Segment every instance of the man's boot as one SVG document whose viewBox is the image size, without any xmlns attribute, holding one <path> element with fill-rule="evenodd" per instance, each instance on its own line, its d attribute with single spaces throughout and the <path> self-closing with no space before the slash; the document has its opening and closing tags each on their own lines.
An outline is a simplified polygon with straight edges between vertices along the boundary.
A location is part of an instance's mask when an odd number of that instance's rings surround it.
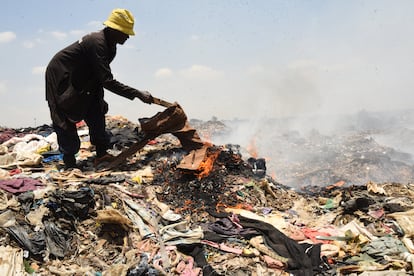
<svg viewBox="0 0 414 276">
<path fill-rule="evenodd" d="M 64 164 L 64 168 L 65 170 L 73 168 L 77 168 L 76 163 L 76 159 L 74 155 L 68 154 L 64 154 L 63 157 Z"/>
<path fill-rule="evenodd" d="M 103 156 L 107 155 L 107 151 L 108 147 L 103 145 L 98 144 L 97 146 L 96 144 L 96 157 L 99 158 L 103 157 Z"/>
<path fill-rule="evenodd" d="M 96 157 L 94 161 L 94 166 L 97 167 L 105 163 L 109 163 L 113 161 L 115 157 L 107 152 L 107 147 L 105 147 L 100 145 L 96 145 Z"/>
</svg>

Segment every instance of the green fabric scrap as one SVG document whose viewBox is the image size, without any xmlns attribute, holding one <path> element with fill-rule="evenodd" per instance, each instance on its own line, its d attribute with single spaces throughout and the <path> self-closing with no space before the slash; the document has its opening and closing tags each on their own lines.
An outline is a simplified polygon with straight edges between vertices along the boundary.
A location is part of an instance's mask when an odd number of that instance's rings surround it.
<svg viewBox="0 0 414 276">
<path fill-rule="evenodd" d="M 323 208 L 326 209 L 332 209 L 336 207 L 336 204 L 334 200 L 332 199 L 328 199 Z"/>
<path fill-rule="evenodd" d="M 384 236 L 382 237 L 372 241 L 368 244 L 361 248 L 361 252 L 364 252 L 375 258 L 376 257 L 382 257 L 386 255 L 391 256 L 399 255 L 400 253 L 404 252 L 408 252 L 408 250 L 405 246 L 400 240 L 395 238 L 391 236 Z"/>
</svg>

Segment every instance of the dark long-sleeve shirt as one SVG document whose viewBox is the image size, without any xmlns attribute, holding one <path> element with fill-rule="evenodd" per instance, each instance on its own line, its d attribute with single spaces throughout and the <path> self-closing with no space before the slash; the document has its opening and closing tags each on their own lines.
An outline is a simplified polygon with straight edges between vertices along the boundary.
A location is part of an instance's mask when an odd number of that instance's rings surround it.
<svg viewBox="0 0 414 276">
<path fill-rule="evenodd" d="M 105 28 L 103 31 L 91 33 L 60 51 L 53 57 L 48 66 L 46 72 L 46 96 L 51 112 L 52 121 L 64 129 L 67 120 L 74 122 L 82 120 L 91 104 L 98 104 L 105 108 L 106 104 L 104 100 L 104 88 L 114 93 L 132 100 L 135 97 L 137 90 L 121 83 L 113 78 L 111 71 L 110 65 L 116 54 L 116 46 L 111 46 L 107 41 Z"/>
</svg>

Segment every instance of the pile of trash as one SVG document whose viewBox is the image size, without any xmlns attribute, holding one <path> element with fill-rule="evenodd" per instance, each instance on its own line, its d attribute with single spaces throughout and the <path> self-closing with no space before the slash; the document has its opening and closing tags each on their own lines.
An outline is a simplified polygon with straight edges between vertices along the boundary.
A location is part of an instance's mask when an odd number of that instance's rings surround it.
<svg viewBox="0 0 414 276">
<path fill-rule="evenodd" d="M 171 134 L 162 134 L 151 140 L 144 147 L 122 164 L 108 171 L 94 166 L 95 148 L 90 144 L 87 126 L 81 123 L 77 126 L 81 141 L 81 150 L 76 157 L 82 169 L 62 170 L 62 156 L 59 152 L 55 133 L 50 126 L 22 129 L 0 129 L 0 272 L 4 275 L 413 275 L 414 259 L 414 245 L 412 239 L 414 232 L 414 185 L 369 181 L 362 185 L 354 185 L 342 179 L 324 186 L 306 185 L 297 190 L 267 175 L 266 158 L 243 156 L 241 146 L 233 144 L 219 145 L 207 143 L 199 166 L 193 170 L 182 164 L 191 153 L 183 149 L 179 139 Z M 107 116 L 107 125 L 111 135 L 112 152 L 115 156 L 141 139 L 139 125 L 118 116 Z M 226 129 L 220 122 L 197 123 L 204 138 L 216 123 Z"/>
</svg>

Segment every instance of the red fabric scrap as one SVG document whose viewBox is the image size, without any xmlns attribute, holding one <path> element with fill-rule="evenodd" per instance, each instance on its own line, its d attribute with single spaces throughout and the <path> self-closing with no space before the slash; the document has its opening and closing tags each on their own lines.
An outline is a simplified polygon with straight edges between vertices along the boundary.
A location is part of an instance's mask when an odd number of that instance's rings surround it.
<svg viewBox="0 0 414 276">
<path fill-rule="evenodd" d="M 333 242 L 329 240 L 320 240 L 315 237 L 318 236 L 331 236 L 331 234 L 329 233 L 319 231 L 315 229 L 307 228 L 300 229 L 306 237 L 312 240 L 313 243 L 320 243 L 329 244 Z"/>
<path fill-rule="evenodd" d="M 20 174 L 22 171 L 21 170 L 17 168 L 18 169 L 12 169 L 9 173 L 10 176 L 17 175 L 15 174 Z"/>
<path fill-rule="evenodd" d="M 40 181 L 35 179 L 29 178 L 14 178 L 16 179 L 12 179 L 0 180 L 0 188 L 6 191 L 14 194 L 17 193 L 21 193 L 38 189 L 44 187 L 44 184 Z"/>
</svg>

